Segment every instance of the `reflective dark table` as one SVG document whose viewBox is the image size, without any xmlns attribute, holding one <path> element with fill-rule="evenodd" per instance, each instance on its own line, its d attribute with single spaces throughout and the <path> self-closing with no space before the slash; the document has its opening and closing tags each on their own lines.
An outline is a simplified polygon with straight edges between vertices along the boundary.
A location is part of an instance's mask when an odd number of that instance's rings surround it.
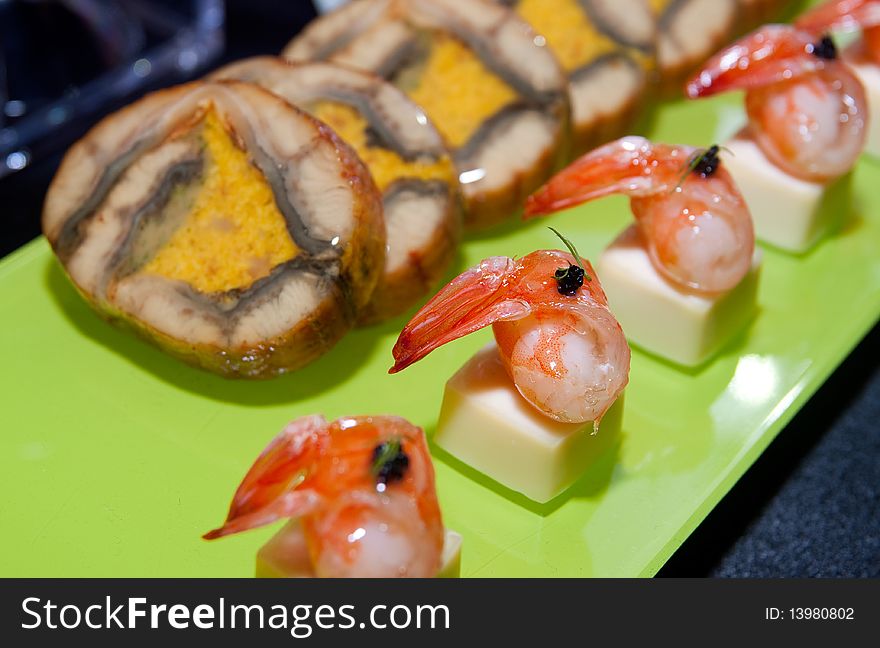
<svg viewBox="0 0 880 648">
<path fill-rule="evenodd" d="M 738 483 L 660 571 L 659 576 L 775 577 L 880 577 L 880 331 L 876 326 L 762 455 Z M 212 65 L 256 54 L 277 53 L 314 12 L 307 1 L 280 3 L 264 0 L 232 1 L 227 3 L 226 50 Z M 39 235 L 39 216 L 44 194 L 60 158 L 58 153 L 0 181 L 0 257 Z"/>
</svg>

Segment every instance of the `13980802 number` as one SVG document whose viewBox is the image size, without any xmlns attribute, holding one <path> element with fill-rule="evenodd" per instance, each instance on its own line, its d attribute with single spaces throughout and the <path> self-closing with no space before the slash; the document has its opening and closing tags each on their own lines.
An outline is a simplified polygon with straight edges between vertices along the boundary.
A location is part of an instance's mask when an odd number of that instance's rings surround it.
<svg viewBox="0 0 880 648">
<path fill-rule="evenodd" d="M 849 608 L 803 607 L 794 607 L 790 609 L 790 619 L 795 620 L 854 620 L 854 608 Z"/>
</svg>

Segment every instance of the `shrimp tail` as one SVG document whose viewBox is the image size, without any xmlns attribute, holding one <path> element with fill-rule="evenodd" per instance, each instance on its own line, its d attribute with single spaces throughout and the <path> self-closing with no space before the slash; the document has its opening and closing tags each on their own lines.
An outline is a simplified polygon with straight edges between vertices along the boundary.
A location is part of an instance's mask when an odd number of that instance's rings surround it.
<svg viewBox="0 0 880 648">
<path fill-rule="evenodd" d="M 820 5 L 800 16 L 795 23 L 798 28 L 814 34 L 823 34 L 830 31 L 853 31 L 880 26 L 880 0 L 834 0 Z"/>
<path fill-rule="evenodd" d="M 621 193 L 633 197 L 645 197 L 672 190 L 681 180 L 688 167 L 688 157 L 695 149 L 652 143 L 644 137 L 628 136 L 601 146 L 583 156 L 553 177 L 542 187 L 527 199 L 524 214 L 526 220 L 551 213 L 609 195 Z"/>
<path fill-rule="evenodd" d="M 203 538 L 209 540 L 269 524 L 279 519 L 301 516 L 314 511 L 320 503 L 320 496 L 310 489 L 297 489 L 321 444 L 328 426 L 327 421 L 321 416 L 308 416 L 293 421 L 266 447 L 250 469 L 234 494 L 225 523 L 220 527 L 205 534 Z"/>
<path fill-rule="evenodd" d="M 515 262 L 507 257 L 491 257 L 456 277 L 426 304 L 403 329 L 392 351 L 395 362 L 388 373 L 396 373 L 423 358 L 438 347 L 497 322 L 520 319 L 530 314 L 532 308 L 520 298 L 510 298 L 507 281 L 514 275 Z"/>
<path fill-rule="evenodd" d="M 685 84 L 685 92 L 690 99 L 705 97 L 736 89 L 748 89 L 766 86 L 824 69 L 829 61 L 813 54 L 815 44 L 813 35 L 806 31 L 787 25 L 771 24 L 760 28 L 717 53 Z"/>
</svg>

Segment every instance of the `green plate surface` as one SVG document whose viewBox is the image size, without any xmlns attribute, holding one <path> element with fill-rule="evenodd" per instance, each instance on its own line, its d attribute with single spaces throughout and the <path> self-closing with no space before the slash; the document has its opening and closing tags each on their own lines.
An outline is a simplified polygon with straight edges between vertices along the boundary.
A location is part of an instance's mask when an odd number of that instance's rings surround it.
<svg viewBox="0 0 880 648">
<path fill-rule="evenodd" d="M 446 378 L 490 338 L 488 330 L 456 342 L 399 375 L 387 376 L 393 342 L 405 319 L 348 335 L 334 350 L 302 372 L 266 383 L 232 382 L 183 365 L 98 319 L 72 289 L 42 238 L 0 262 L 0 355 L 3 359 L 0 473 L 5 495 L 0 501 L 0 576 L 251 576 L 256 549 L 275 529 L 263 529 L 208 544 L 199 535 L 221 522 L 235 487 L 261 449 L 289 420 L 313 412 L 327 415 L 396 413 L 433 431 Z M 495 488 L 435 453 L 438 486 L 446 524 L 464 535 L 462 573 L 466 576 L 630 576 L 653 575 L 878 319 L 880 303 L 880 165 L 864 159 L 854 173 L 854 215 L 844 227 L 804 258 L 766 250 L 758 319 L 719 358 L 698 372 L 686 372 L 634 351 L 622 434 L 596 437 L 601 446 L 595 465 L 569 492 L 546 506 L 535 506 Z M 559 244 L 544 225 L 552 224 L 571 237 L 584 255 L 594 258 L 631 219 L 625 198 L 611 198 L 538 222 L 470 240 L 464 247 L 455 272 L 489 255 L 518 255 Z M 707 145 L 740 118 L 738 96 L 703 102 L 668 104 L 658 111 L 651 132 L 657 140 Z"/>
</svg>

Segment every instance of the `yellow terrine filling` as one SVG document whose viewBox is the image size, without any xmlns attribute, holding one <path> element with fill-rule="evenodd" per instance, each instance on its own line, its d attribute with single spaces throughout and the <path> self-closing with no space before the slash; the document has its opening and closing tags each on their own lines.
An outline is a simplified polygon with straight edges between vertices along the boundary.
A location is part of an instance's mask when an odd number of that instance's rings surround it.
<svg viewBox="0 0 880 648">
<path fill-rule="evenodd" d="M 430 50 L 426 60 L 416 75 L 404 73 L 396 82 L 418 104 L 425 110 L 449 145 L 457 149 L 466 144 L 485 121 L 517 98 L 517 94 L 512 88 L 489 69 L 468 47 L 455 37 L 441 32 L 432 33 Z"/>
<path fill-rule="evenodd" d="M 379 189 L 384 192 L 394 181 L 403 178 L 411 178 L 425 180 L 437 179 L 451 184 L 454 177 L 451 160 L 446 155 L 433 162 L 407 161 L 392 150 L 379 146 L 372 146 L 367 135 L 368 123 L 358 111 L 347 105 L 332 101 L 322 101 L 311 107 L 311 111 L 314 116 L 327 124 L 345 141 L 354 148 L 361 159 L 369 169 Z"/>
<path fill-rule="evenodd" d="M 600 56 L 620 49 L 619 44 L 596 29 L 579 3 L 575 0 L 520 0 L 516 8 L 518 13 L 543 37 L 565 71 L 570 72 L 584 66 Z"/>
<path fill-rule="evenodd" d="M 659 15 L 663 13 L 674 0 L 648 0 L 648 5 L 655 15 Z"/>
<path fill-rule="evenodd" d="M 268 275 L 274 267 L 295 257 L 297 249 L 287 229 L 286 222 L 275 201 L 275 196 L 263 175 L 250 161 L 247 154 L 235 144 L 213 108 L 206 113 L 200 134 L 204 147 L 204 164 L 202 177 L 183 222 L 150 260 L 143 267 L 141 271 L 185 282 L 204 293 L 223 292 L 249 286 L 255 281 Z"/>
</svg>

